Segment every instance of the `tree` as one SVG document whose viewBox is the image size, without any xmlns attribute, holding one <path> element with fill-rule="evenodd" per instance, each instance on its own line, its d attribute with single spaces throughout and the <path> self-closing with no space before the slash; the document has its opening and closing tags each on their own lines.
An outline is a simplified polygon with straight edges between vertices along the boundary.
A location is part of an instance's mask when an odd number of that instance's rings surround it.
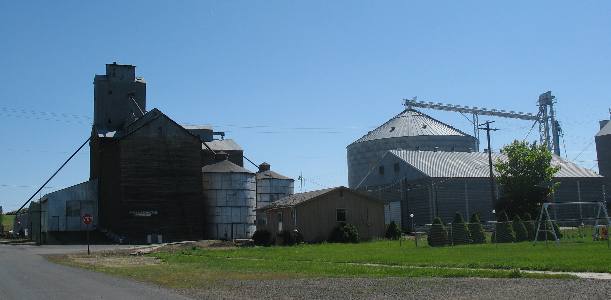
<svg viewBox="0 0 611 300">
<path fill-rule="evenodd" d="M 479 215 L 478 213 L 474 213 L 471 217 L 468 225 L 471 236 L 471 242 L 475 244 L 479 244 L 487 242 L 486 241 L 486 240 L 483 227 L 480 221 Z"/>
<path fill-rule="evenodd" d="M 385 236 L 388 239 L 394 240 L 398 240 L 401 236 L 401 231 L 394 221 L 391 221 L 387 228 Z"/>
<path fill-rule="evenodd" d="M 496 229 L 493 235 L 492 241 L 496 243 L 510 243 L 515 241 L 515 233 L 512 227 L 512 225 L 507 216 L 506 212 L 503 211 L 498 214 L 497 222 L 495 227 Z"/>
<path fill-rule="evenodd" d="M 436 217 L 433 222 L 431 228 L 427 237 L 428 244 L 432 247 L 436 247 L 443 246 L 447 245 L 448 241 L 448 234 L 446 229 L 444 225 L 439 217 Z"/>
<path fill-rule="evenodd" d="M 469 231 L 467 227 L 461 214 L 457 212 L 455 216 L 451 226 L 452 230 L 451 229 L 452 234 L 451 239 L 454 245 L 466 244 L 470 244 L 470 236 Z"/>
<path fill-rule="evenodd" d="M 524 141 L 516 141 L 504 147 L 501 151 L 506 157 L 506 160 L 498 160 L 495 165 L 495 168 L 498 173 L 497 178 L 497 182 L 501 185 L 503 193 L 501 198 L 495 206 L 497 211 L 505 211 L 512 217 L 529 213 L 533 216 L 537 214 L 542 203 L 546 201 L 548 196 L 552 194 L 557 185 L 553 183 L 553 177 L 560 169 L 560 167 L 551 166 L 552 154 L 544 145 L 531 144 Z"/>
</svg>

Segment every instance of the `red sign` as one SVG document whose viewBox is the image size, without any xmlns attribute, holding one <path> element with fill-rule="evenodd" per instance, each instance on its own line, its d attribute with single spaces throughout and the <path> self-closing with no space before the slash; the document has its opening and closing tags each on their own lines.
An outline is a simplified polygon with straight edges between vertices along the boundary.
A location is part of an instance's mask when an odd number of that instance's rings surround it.
<svg viewBox="0 0 611 300">
<path fill-rule="evenodd" d="M 84 214 L 86 215 L 83 215 L 82 219 L 84 224 L 88 225 L 92 223 L 93 221 L 93 216 L 89 214 Z"/>
</svg>

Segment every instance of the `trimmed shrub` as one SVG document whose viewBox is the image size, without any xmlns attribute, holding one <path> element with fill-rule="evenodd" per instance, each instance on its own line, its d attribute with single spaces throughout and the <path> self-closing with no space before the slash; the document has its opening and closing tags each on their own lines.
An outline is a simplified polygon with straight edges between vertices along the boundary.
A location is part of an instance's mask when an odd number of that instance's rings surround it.
<svg viewBox="0 0 611 300">
<path fill-rule="evenodd" d="M 427 238 L 428 244 L 432 247 L 437 247 L 444 246 L 448 244 L 448 234 L 446 229 L 440 218 L 436 217 L 434 220 L 428 234 Z"/>
<path fill-rule="evenodd" d="M 358 230 L 354 225 L 345 223 L 341 223 L 341 224 L 334 228 L 329 237 L 328 241 L 338 243 L 358 243 L 360 240 Z"/>
<path fill-rule="evenodd" d="M 461 214 L 457 212 L 452 223 L 451 228 L 451 240 L 454 245 L 469 244 L 471 239 L 469 231 L 467 227 Z"/>
<path fill-rule="evenodd" d="M 268 230 L 262 229 L 264 230 L 256 230 L 253 235 L 252 237 L 253 241 L 254 244 L 258 246 L 269 246 L 273 244 L 272 234 Z"/>
<path fill-rule="evenodd" d="M 479 215 L 478 213 L 473 213 L 471 217 L 468 225 L 470 234 L 471 234 L 471 242 L 474 244 L 478 244 L 485 243 L 486 239 L 483 227 L 480 220 Z"/>
<path fill-rule="evenodd" d="M 536 221 L 532 219 L 532 216 L 528 213 L 527 212 L 524 216 L 524 224 L 526 228 L 527 232 L 528 240 L 530 241 L 534 241 L 535 239 L 535 232 L 536 228 L 535 225 Z"/>
<path fill-rule="evenodd" d="M 528 232 L 523 222 L 519 216 L 515 216 L 515 217 L 512 223 L 512 226 L 515 233 L 515 238 L 516 242 L 528 241 Z"/>
<path fill-rule="evenodd" d="M 401 231 L 394 221 L 391 221 L 387 228 L 385 235 L 386 238 L 389 239 L 394 240 L 398 240 L 401 236 Z"/>
<path fill-rule="evenodd" d="M 281 245 L 287 246 L 291 246 L 302 243 L 303 241 L 303 237 L 301 233 L 297 230 L 284 230 L 277 235 L 279 236 Z"/>
<path fill-rule="evenodd" d="M 538 241 L 545 241 L 547 235 L 547 240 L 549 241 L 553 241 L 555 240 L 552 231 L 553 230 L 558 238 L 558 239 L 562 239 L 563 236 L 561 232 L 557 223 L 552 221 L 552 226 L 550 227 L 549 221 L 543 220 L 541 224 L 540 231 L 538 237 Z"/>
<path fill-rule="evenodd" d="M 492 241 L 496 243 L 510 243 L 515 241 L 515 233 L 513 230 L 512 225 L 508 218 L 506 213 L 503 211 L 498 214 L 498 216 L 496 225 L 495 229 L 496 228 Z"/>
</svg>

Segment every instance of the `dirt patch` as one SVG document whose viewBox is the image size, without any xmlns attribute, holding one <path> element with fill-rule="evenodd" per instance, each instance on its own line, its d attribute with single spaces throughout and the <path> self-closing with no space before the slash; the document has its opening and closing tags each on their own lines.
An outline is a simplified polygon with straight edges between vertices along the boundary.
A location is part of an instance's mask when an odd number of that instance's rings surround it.
<svg viewBox="0 0 611 300">
<path fill-rule="evenodd" d="M 143 266 L 159 265 L 162 261 L 154 257 L 144 256 L 100 256 L 96 255 L 90 256 L 76 255 L 72 255 L 67 257 L 73 262 L 77 264 L 90 265 L 94 266 L 109 267 L 122 267 Z"/>
</svg>

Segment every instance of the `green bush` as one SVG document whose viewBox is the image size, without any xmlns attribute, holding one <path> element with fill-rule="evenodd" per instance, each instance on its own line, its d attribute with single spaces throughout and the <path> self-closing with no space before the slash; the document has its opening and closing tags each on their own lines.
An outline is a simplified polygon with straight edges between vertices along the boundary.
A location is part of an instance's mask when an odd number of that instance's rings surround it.
<svg viewBox="0 0 611 300">
<path fill-rule="evenodd" d="M 434 220 L 428 234 L 427 238 L 428 244 L 432 247 L 437 247 L 444 246 L 448 244 L 448 235 L 447 231 L 440 218 L 436 217 Z"/>
<path fill-rule="evenodd" d="M 461 214 L 457 212 L 452 223 L 451 228 L 451 240 L 454 245 L 469 244 L 471 239 L 469 231 L 467 227 Z"/>
<path fill-rule="evenodd" d="M 530 241 L 534 241 L 535 239 L 535 229 L 536 231 L 535 223 L 536 223 L 532 218 L 532 216 L 528 213 L 527 212 L 524 216 L 524 224 L 526 228 L 527 232 L 528 240 Z"/>
<path fill-rule="evenodd" d="M 401 236 L 401 231 L 400 229 L 394 221 L 391 221 L 387 228 L 385 235 L 386 238 L 389 239 L 394 240 L 398 240 Z"/>
<path fill-rule="evenodd" d="M 485 243 L 486 239 L 483 227 L 480 220 L 479 215 L 478 213 L 474 213 L 471 217 L 468 225 L 470 234 L 471 234 L 471 242 L 474 244 L 478 244 Z"/>
<path fill-rule="evenodd" d="M 269 246 L 273 244 L 272 234 L 268 230 L 262 229 L 264 230 L 256 230 L 253 235 L 252 237 L 253 241 L 254 244 L 258 246 Z"/>
<path fill-rule="evenodd" d="M 329 237 L 328 241 L 338 243 L 358 243 L 360 240 L 358 230 L 355 226 L 351 224 L 342 223 L 334 228 Z"/>
<path fill-rule="evenodd" d="M 518 242 L 527 241 L 528 239 L 528 233 L 527 229 L 525 225 L 519 216 L 515 216 L 515 217 L 512 223 L 512 226 L 515 233 L 515 240 Z"/>
<path fill-rule="evenodd" d="M 515 241 L 515 233 L 513 230 L 512 225 L 508 218 L 506 213 L 503 211 L 498 214 L 497 221 L 495 228 L 496 228 L 495 232 L 494 232 L 492 241 L 496 243 L 510 243 Z"/>
<path fill-rule="evenodd" d="M 277 235 L 280 239 L 280 243 L 285 246 L 290 246 L 298 244 L 303 243 L 303 237 L 301 233 L 297 230 L 284 230 Z"/>
</svg>

